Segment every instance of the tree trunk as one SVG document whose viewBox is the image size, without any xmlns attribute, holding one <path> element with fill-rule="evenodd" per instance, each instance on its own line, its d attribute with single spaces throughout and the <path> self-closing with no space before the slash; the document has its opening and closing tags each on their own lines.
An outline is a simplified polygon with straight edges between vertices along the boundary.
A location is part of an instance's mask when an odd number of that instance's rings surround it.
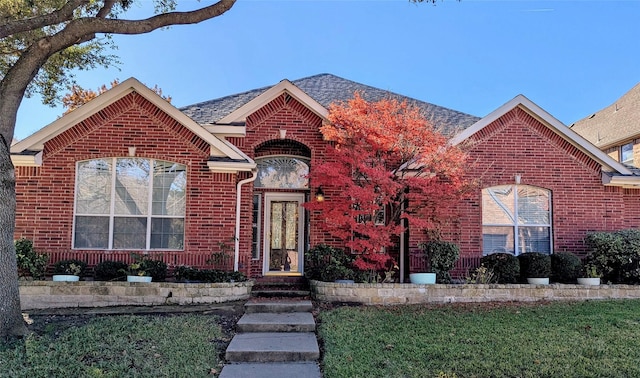
<svg viewBox="0 0 640 378">
<path fill-rule="evenodd" d="M 0 135 L 0 255 L 0 339 L 5 339 L 19 337 L 25 335 L 27 331 L 21 312 L 16 255 L 13 237 L 15 221 L 16 200 L 15 193 L 15 171 L 10 157 L 9 150 L 10 143 L 6 142 Z"/>
</svg>

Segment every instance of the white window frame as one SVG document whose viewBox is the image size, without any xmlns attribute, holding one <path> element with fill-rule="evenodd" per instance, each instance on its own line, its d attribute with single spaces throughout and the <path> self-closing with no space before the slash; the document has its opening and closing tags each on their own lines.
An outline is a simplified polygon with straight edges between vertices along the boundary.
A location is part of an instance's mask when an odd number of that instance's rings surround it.
<svg viewBox="0 0 640 378">
<path fill-rule="evenodd" d="M 619 161 L 624 164 L 633 166 L 634 164 L 634 141 L 631 141 L 631 142 L 621 145 L 619 149 Z M 626 159 L 626 160 L 623 159 L 624 155 L 624 151 L 625 147 L 629 147 L 630 145 L 630 150 L 631 154 L 630 155 L 630 159 Z"/>
<path fill-rule="evenodd" d="M 528 251 L 521 251 L 520 244 L 519 227 L 545 227 L 549 229 L 549 253 L 553 254 L 553 232 L 552 199 L 552 194 L 551 190 L 545 188 L 528 185 L 512 184 L 510 185 L 498 185 L 481 189 L 481 197 L 483 196 L 483 192 L 486 190 L 498 187 L 511 186 L 514 194 L 514 220 L 513 224 L 488 223 L 484 223 L 484 207 L 482 207 L 482 215 L 481 213 L 482 222 L 481 226 L 484 231 L 484 227 L 509 227 L 513 228 L 514 238 L 514 247 L 513 254 L 517 256 Z M 521 224 L 519 221 L 518 210 L 518 188 L 523 188 L 528 187 L 545 190 L 548 194 L 549 219 L 549 223 L 542 224 L 542 223 Z M 484 251 L 484 241 L 483 243 L 483 257 L 494 252 Z M 510 251 L 506 251 L 507 253 L 511 253 Z M 484 232 L 482 232 L 483 236 L 484 239 Z"/>
<path fill-rule="evenodd" d="M 252 199 L 257 198 L 257 203 L 252 210 L 252 223 L 253 221 L 253 213 L 257 212 L 255 224 L 252 224 L 252 233 L 254 228 L 256 230 L 256 234 L 255 241 L 252 237 L 252 248 L 255 244 L 255 255 L 252 250 L 252 260 L 259 260 L 261 255 L 261 235 L 262 229 L 261 225 L 262 197 L 261 193 L 254 193 Z"/>
<path fill-rule="evenodd" d="M 133 159 L 130 157 L 108 157 L 102 158 L 84 160 L 76 162 L 76 171 L 74 189 L 74 209 L 71 244 L 73 249 L 90 250 L 132 250 L 149 251 L 168 250 L 172 251 L 179 250 L 184 250 L 185 238 L 186 231 L 183 225 L 183 236 L 181 248 L 151 248 L 151 237 L 152 219 L 182 219 L 186 226 L 186 201 L 185 204 L 185 214 L 181 216 L 169 215 L 154 215 L 152 210 L 153 202 L 153 172 L 151 172 L 149 180 L 149 186 L 147 202 L 147 215 L 131 215 L 115 214 L 116 176 L 116 166 L 118 159 Z M 111 195 L 108 214 L 82 214 L 77 212 L 77 201 L 79 181 L 79 164 L 94 160 L 111 160 Z M 98 217 L 109 218 L 108 233 L 108 244 L 106 248 L 76 247 L 76 223 L 78 217 Z M 145 248 L 113 248 L 114 232 L 114 224 L 115 218 L 146 218 L 146 225 Z M 156 161 L 179 164 L 185 167 L 185 175 L 188 167 L 184 164 L 166 160 L 146 158 L 139 157 L 135 159 L 148 160 L 152 171 Z"/>
</svg>

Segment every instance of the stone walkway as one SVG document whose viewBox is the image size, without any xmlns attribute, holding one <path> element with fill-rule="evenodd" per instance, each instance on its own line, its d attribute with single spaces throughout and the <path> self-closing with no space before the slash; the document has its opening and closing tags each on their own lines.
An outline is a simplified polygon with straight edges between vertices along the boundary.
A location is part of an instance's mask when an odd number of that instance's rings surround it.
<svg viewBox="0 0 640 378">
<path fill-rule="evenodd" d="M 316 326 L 315 321 L 311 313 L 312 303 L 308 300 L 289 300 L 263 301 L 254 298 L 245 304 L 245 313 L 236 326 L 237 333 L 231 341 L 226 351 L 226 357 L 227 363 L 222 370 L 219 378 L 257 378 L 280 377 L 294 377 L 317 378 L 321 377 L 318 361 L 320 357 L 319 348 L 315 334 Z"/>
</svg>

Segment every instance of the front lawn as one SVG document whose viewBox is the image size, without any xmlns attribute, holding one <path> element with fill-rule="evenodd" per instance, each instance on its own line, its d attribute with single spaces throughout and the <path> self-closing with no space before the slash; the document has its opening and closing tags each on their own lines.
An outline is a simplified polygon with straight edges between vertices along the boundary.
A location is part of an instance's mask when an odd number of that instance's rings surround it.
<svg viewBox="0 0 640 378">
<path fill-rule="evenodd" d="M 438 377 L 443 378 L 486 377 L 640 377 L 640 301 L 636 300 L 568 303 L 502 304 L 491 303 L 460 305 L 427 305 L 388 307 L 343 307 L 319 313 L 319 335 L 323 342 L 323 370 L 325 378 L 350 377 Z"/>
<path fill-rule="evenodd" d="M 0 343 L 0 377 L 26 377 L 30 378 L 45 377 L 206 377 L 219 372 L 221 368 L 220 354 L 224 352 L 230 335 L 224 335 L 218 315 L 139 316 L 118 316 L 94 317 L 88 320 L 83 318 L 75 321 L 73 315 L 47 319 L 47 324 L 33 324 L 40 329 L 25 339 L 7 346 Z M 36 322 L 43 322 L 46 318 L 35 318 Z"/>
</svg>

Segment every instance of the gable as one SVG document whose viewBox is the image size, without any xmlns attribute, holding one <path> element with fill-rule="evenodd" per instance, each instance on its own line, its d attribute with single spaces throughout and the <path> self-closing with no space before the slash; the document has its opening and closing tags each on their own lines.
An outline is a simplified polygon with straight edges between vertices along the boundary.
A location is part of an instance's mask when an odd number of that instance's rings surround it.
<svg viewBox="0 0 640 378">
<path fill-rule="evenodd" d="M 550 140 L 556 140 L 555 144 L 564 150 L 571 153 L 585 165 L 597 164 L 603 175 L 603 183 L 607 184 L 604 176 L 615 175 L 633 175 L 633 172 L 610 157 L 535 104 L 522 95 L 518 95 L 514 98 L 467 129 L 461 132 L 451 139 L 452 145 L 457 145 L 466 141 L 481 140 L 491 133 L 492 129 L 501 124 L 508 124 L 509 119 L 515 116 L 524 117 L 529 117 L 537 122 L 539 126 L 539 133 L 546 136 Z M 579 158 L 578 150 L 583 154 L 585 158 Z M 505 138 L 505 144 L 510 142 Z M 638 179 L 638 184 L 640 184 L 640 176 Z M 512 112 L 516 109 L 520 109 L 516 112 Z M 594 161 L 589 164 L 588 160 Z"/>
<path fill-rule="evenodd" d="M 11 152 L 12 160 L 16 166 L 39 166 L 42 162 L 42 154 L 45 144 L 60 136 L 67 135 L 66 138 L 73 138 L 74 135 L 89 131 L 113 119 L 125 109 L 136 105 L 144 112 L 146 117 L 152 118 L 160 124 L 172 125 L 176 134 L 190 133 L 206 144 L 210 158 L 209 168 L 213 171 L 248 171 L 255 168 L 255 163 L 241 151 L 230 143 L 210 133 L 148 88 L 135 79 L 131 78 L 99 96 L 95 99 L 62 117 L 21 141 L 11 146 Z M 76 131 L 68 133 L 72 129 Z"/>
</svg>

